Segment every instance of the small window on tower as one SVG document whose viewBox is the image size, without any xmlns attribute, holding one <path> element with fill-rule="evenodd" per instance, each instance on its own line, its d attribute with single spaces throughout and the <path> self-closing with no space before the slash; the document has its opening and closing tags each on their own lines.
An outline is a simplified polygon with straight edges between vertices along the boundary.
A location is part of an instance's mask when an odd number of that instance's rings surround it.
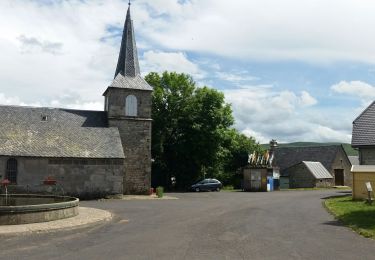
<svg viewBox="0 0 375 260">
<path fill-rule="evenodd" d="M 134 95 L 130 95 L 126 97 L 125 111 L 125 115 L 127 116 L 131 116 L 136 117 L 137 115 L 137 99 Z"/>
<path fill-rule="evenodd" d="M 41 121 L 43 122 L 47 122 L 49 119 L 50 118 L 46 115 L 41 115 Z"/>
</svg>

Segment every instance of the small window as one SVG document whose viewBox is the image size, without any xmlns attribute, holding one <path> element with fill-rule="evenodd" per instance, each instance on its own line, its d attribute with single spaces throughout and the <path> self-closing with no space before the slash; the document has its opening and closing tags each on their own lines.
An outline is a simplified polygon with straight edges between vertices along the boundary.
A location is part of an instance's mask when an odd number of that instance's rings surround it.
<svg viewBox="0 0 375 260">
<path fill-rule="evenodd" d="M 47 122 L 49 119 L 50 118 L 46 115 L 41 115 L 41 121 L 43 122 Z"/>
<path fill-rule="evenodd" d="M 125 111 L 125 115 L 128 116 L 132 116 L 136 117 L 137 115 L 137 99 L 134 95 L 130 95 L 126 97 Z"/>
<path fill-rule="evenodd" d="M 6 179 L 8 179 L 12 185 L 17 183 L 17 160 L 13 158 L 12 158 L 8 160 L 6 166 Z"/>
<path fill-rule="evenodd" d="M 105 111 L 109 111 L 109 101 L 108 103 L 109 99 L 107 95 L 105 98 Z"/>
</svg>

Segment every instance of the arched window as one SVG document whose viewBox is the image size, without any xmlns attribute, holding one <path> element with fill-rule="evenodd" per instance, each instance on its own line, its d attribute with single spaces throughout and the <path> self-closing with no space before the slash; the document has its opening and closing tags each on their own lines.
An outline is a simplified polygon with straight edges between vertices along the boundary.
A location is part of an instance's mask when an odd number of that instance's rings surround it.
<svg viewBox="0 0 375 260">
<path fill-rule="evenodd" d="M 134 95 L 130 95 L 126 97 L 125 114 L 127 116 L 137 116 L 137 99 Z"/>
<path fill-rule="evenodd" d="M 17 160 L 13 158 L 12 158 L 8 160 L 6 166 L 6 179 L 8 179 L 12 185 L 17 183 Z"/>
</svg>

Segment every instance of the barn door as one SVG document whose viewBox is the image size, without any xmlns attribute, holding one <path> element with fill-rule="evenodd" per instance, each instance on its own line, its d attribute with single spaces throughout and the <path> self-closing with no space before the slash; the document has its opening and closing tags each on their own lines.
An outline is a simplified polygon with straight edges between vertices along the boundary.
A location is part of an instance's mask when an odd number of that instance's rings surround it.
<svg viewBox="0 0 375 260">
<path fill-rule="evenodd" d="M 344 186 L 344 170 L 342 169 L 336 169 L 334 170 L 335 174 L 335 186 Z"/>
</svg>

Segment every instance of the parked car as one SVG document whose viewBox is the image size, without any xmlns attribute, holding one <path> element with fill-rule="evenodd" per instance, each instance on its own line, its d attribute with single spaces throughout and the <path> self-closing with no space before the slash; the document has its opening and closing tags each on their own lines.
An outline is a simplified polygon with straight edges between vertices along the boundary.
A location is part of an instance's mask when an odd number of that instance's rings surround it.
<svg viewBox="0 0 375 260">
<path fill-rule="evenodd" d="M 193 184 L 190 188 L 191 190 L 196 192 L 205 191 L 220 191 L 220 190 L 222 187 L 223 186 L 221 182 L 216 179 L 204 179 L 204 180 L 197 182 L 199 183 Z"/>
</svg>

